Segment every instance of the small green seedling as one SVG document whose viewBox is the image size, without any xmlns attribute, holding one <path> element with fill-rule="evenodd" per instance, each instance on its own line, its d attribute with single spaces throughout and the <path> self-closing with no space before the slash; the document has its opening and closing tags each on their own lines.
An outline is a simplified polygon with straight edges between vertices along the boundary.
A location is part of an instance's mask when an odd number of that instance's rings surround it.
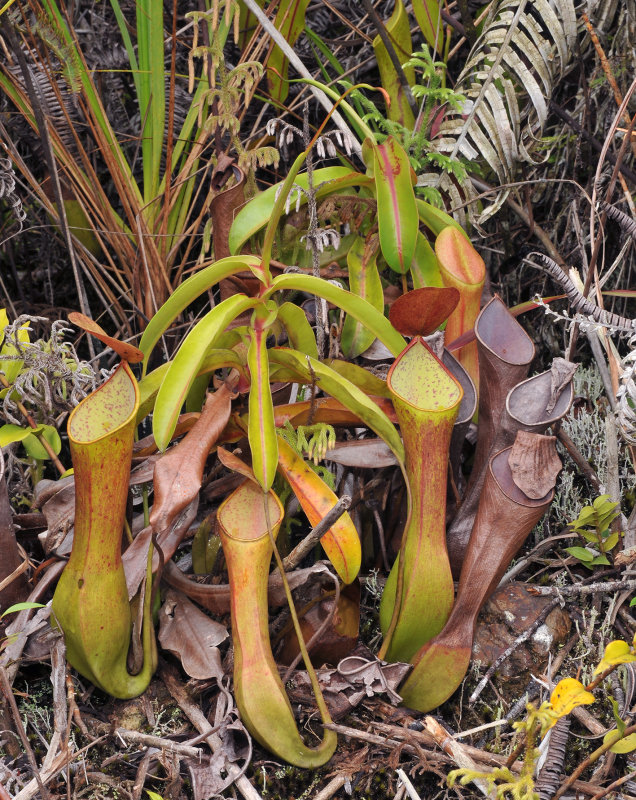
<svg viewBox="0 0 636 800">
<path fill-rule="evenodd" d="M 7 614 L 16 613 L 26 609 L 32 609 L 45 607 L 41 603 L 29 602 L 22 602 L 9 606 L 5 611 L 0 614 L 0 622 Z M 0 653 L 4 650 L 18 634 L 16 633 L 0 639 Z"/>
<path fill-rule="evenodd" d="M 619 516 L 618 503 L 611 500 L 610 495 L 604 494 L 595 499 L 592 505 L 583 507 L 577 519 L 570 523 L 569 527 L 585 540 L 588 544 L 584 547 L 574 546 L 566 548 L 566 552 L 573 556 L 590 570 L 599 565 L 610 565 L 607 555 L 615 548 L 619 541 L 621 533 L 610 530 L 611 523 Z"/>
</svg>

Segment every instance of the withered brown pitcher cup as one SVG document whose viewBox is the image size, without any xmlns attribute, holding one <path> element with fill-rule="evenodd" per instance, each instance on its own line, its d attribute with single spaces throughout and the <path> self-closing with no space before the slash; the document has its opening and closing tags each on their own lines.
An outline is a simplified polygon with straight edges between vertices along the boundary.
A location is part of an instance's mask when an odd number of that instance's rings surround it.
<svg viewBox="0 0 636 800">
<path fill-rule="evenodd" d="M 476 620 L 482 605 L 496 587 L 526 537 L 548 508 L 553 498 L 556 478 L 561 465 L 554 444 L 554 438 L 522 432 L 521 460 L 529 462 L 522 465 L 530 493 L 535 494 L 551 484 L 544 497 L 532 498 L 516 484 L 515 480 L 526 486 L 513 472 L 509 460 L 514 448 L 502 450 L 490 459 L 477 514 L 463 566 L 455 605 L 443 630 L 419 650 L 412 660 L 414 669 L 399 691 L 405 705 L 423 712 L 436 708 L 453 694 L 462 681 L 469 666 Z"/>
</svg>

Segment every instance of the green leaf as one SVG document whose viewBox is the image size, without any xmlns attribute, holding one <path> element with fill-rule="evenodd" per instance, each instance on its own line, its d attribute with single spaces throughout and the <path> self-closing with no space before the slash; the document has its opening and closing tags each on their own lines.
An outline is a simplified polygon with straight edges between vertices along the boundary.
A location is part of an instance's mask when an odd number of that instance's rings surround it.
<svg viewBox="0 0 636 800">
<path fill-rule="evenodd" d="M 603 658 L 594 671 L 594 675 L 600 674 L 610 667 L 626 663 L 636 662 L 636 654 L 633 652 L 628 643 L 622 640 L 615 640 L 608 643 L 605 648 Z"/>
<path fill-rule="evenodd" d="M 182 311 L 192 302 L 210 288 L 225 278 L 247 269 L 253 271 L 258 269 L 260 265 L 260 258 L 253 256 L 231 256 L 220 260 L 196 273 L 179 285 L 170 297 L 151 319 L 143 334 L 138 347 L 144 353 L 143 370 L 143 375 L 146 374 L 149 357 L 158 340 Z"/>
<path fill-rule="evenodd" d="M 305 25 L 305 13 L 309 0 L 281 0 L 278 5 L 274 26 L 282 35 L 290 47 L 294 46 Z M 273 100 L 279 103 L 283 103 L 289 93 L 289 84 L 287 80 L 289 64 L 288 59 L 280 48 L 275 44 L 266 62 L 268 86 L 270 94 Z"/>
<path fill-rule="evenodd" d="M 349 361 L 338 359 L 329 359 L 322 362 L 352 383 L 366 394 L 372 396 L 391 398 L 392 396 L 385 380 L 375 375 L 368 370 L 356 364 Z"/>
<path fill-rule="evenodd" d="M 346 290 L 340 288 L 321 278 L 294 273 L 280 274 L 273 280 L 270 288 L 263 294 L 263 298 L 269 297 L 276 291 L 284 289 L 290 289 L 307 292 L 322 297 L 358 320 L 396 356 L 405 348 L 406 342 L 385 317 L 366 300 Z"/>
<path fill-rule="evenodd" d="M 10 423 L 0 426 L 0 448 L 16 442 L 21 442 L 33 433 L 33 429 L 29 427 L 23 427 Z M 37 430 L 41 429 L 39 426 Z"/>
<path fill-rule="evenodd" d="M 234 219 L 230 230 L 228 242 L 230 252 L 234 254 L 238 253 L 247 240 L 265 227 L 271 218 L 277 196 L 282 186 L 283 182 L 275 184 L 259 194 L 242 207 Z M 313 180 L 317 198 L 340 192 L 344 189 L 354 186 L 372 186 L 372 180 L 368 177 L 347 167 L 329 167 L 313 170 Z M 298 175 L 294 182 L 307 191 L 308 185 L 308 178 L 306 173 Z M 299 200 L 301 207 L 308 201 L 303 191 L 300 196 Z M 296 208 L 296 197 L 292 205 Z"/>
<path fill-rule="evenodd" d="M 430 286 L 440 288 L 444 286 L 437 257 L 430 243 L 424 234 L 418 231 L 415 255 L 411 267 L 411 273 L 414 289 Z"/>
<path fill-rule="evenodd" d="M 320 64 L 321 71 L 323 74 L 323 79 L 327 82 L 331 82 L 331 77 L 325 68 L 327 63 L 333 68 L 337 75 L 341 75 L 346 71 L 342 65 L 334 55 L 331 47 L 327 45 L 319 35 L 313 31 L 306 25 L 304 31 L 305 35 L 311 43 L 320 51 L 322 58 L 316 59 L 316 63 Z"/>
<path fill-rule="evenodd" d="M 439 51 L 441 50 L 440 44 L 442 39 L 443 33 L 441 23 L 441 4 L 440 0 L 412 0 L 413 12 L 424 37 L 430 47 Z"/>
<path fill-rule="evenodd" d="M 318 358 L 318 353 L 315 336 L 313 331 L 302 308 L 290 302 L 285 302 L 278 308 L 278 318 L 283 324 L 287 332 L 291 347 L 312 357 Z"/>
<path fill-rule="evenodd" d="M 632 733 L 626 737 L 618 740 L 609 748 L 612 753 L 623 754 L 633 752 L 636 748 L 636 733 Z M 605 746 L 611 741 L 615 740 L 619 733 L 615 729 L 614 731 L 609 731 L 604 737 L 603 742 Z"/>
<path fill-rule="evenodd" d="M 608 536 L 603 543 L 603 548 L 606 552 L 611 550 L 615 547 L 619 540 L 619 533 L 613 532 Z"/>
<path fill-rule="evenodd" d="M 38 460 L 45 460 L 49 459 L 49 455 L 36 434 L 31 434 L 24 439 L 22 443 L 26 451 L 29 456 Z M 49 425 L 41 425 L 41 434 L 46 440 L 56 455 L 61 451 L 61 440 L 57 429 Z"/>
<path fill-rule="evenodd" d="M 380 74 L 381 84 L 390 97 L 390 103 L 387 102 L 387 115 L 388 119 L 399 123 L 408 129 L 413 129 L 415 121 L 414 116 L 395 67 L 381 38 L 378 34 L 373 41 L 373 48 Z M 404 64 L 410 57 L 412 53 L 412 44 L 409 21 L 402 0 L 396 0 L 392 15 L 385 24 L 385 28 L 400 64 Z M 415 70 L 411 67 L 404 67 L 403 71 L 409 85 L 413 86 L 415 79 Z"/>
<path fill-rule="evenodd" d="M 595 557 L 589 562 L 591 566 L 604 565 L 610 565 L 610 563 L 606 556 L 601 554 L 601 555 Z"/>
<path fill-rule="evenodd" d="M 396 272 L 403 275 L 409 270 L 414 257 L 419 223 L 418 213 L 413 186 L 413 174 L 408 157 L 403 148 L 393 137 L 389 137 L 383 144 L 374 146 L 374 175 L 377 204 L 379 234 L 382 253 L 389 266 Z"/>
<path fill-rule="evenodd" d="M 443 229 L 449 226 L 453 226 L 468 238 L 466 233 L 458 222 L 450 215 L 433 205 L 425 201 L 420 198 L 416 198 L 416 206 L 420 221 L 437 237 Z"/>
<path fill-rule="evenodd" d="M 591 562 L 594 557 L 590 551 L 585 548 L 577 546 L 565 548 L 566 552 L 573 556 L 579 560 L 585 562 Z"/>
<path fill-rule="evenodd" d="M 250 329 L 250 344 L 247 357 L 251 382 L 249 396 L 248 438 L 252 455 L 252 467 L 257 480 L 264 492 L 268 492 L 272 485 L 278 465 L 278 443 L 275 426 L 272 395 L 269 380 L 269 362 L 266 341 L 269 328 L 275 319 L 277 310 L 272 302 L 270 309 L 265 304 L 257 306 L 254 312 Z"/>
<path fill-rule="evenodd" d="M 144 127 L 141 145 L 144 186 L 143 196 L 147 204 L 156 203 L 160 179 L 161 165 L 161 158 L 163 150 L 166 109 L 166 100 L 164 46 L 163 4 L 152 0 L 137 0 L 136 9 L 139 79 L 137 84 L 139 108 Z"/>
<path fill-rule="evenodd" d="M 618 733 L 621 737 L 624 735 L 624 731 L 626 727 L 626 722 L 620 717 L 618 702 L 613 698 L 609 696 L 609 700 L 612 706 L 612 711 L 614 719 L 616 723 Z"/>
<path fill-rule="evenodd" d="M 0 371 L 4 374 L 6 379 L 10 384 L 14 383 L 24 364 L 23 360 L 18 360 L 0 359 Z M 30 342 L 30 338 L 28 328 L 30 323 L 27 321 L 17 330 L 17 338 L 19 342 L 26 344 Z M 4 341 L 4 329 L 9 323 L 5 309 L 0 309 L 0 341 Z M 7 342 L 3 342 L 0 352 L 0 356 L 5 355 L 17 355 L 18 351 L 15 346 Z"/>
<path fill-rule="evenodd" d="M 209 312 L 190 332 L 180 347 L 158 391 L 153 419 L 153 432 L 158 448 L 163 451 L 169 443 L 182 407 L 194 379 L 199 372 L 206 353 L 230 322 L 242 313 L 258 304 L 260 300 L 239 294 L 226 299 Z"/>
<path fill-rule="evenodd" d="M 388 444 L 402 466 L 404 462 L 404 447 L 395 427 L 381 409 L 363 392 L 350 382 L 324 364 L 295 351 L 282 348 L 274 348 L 270 350 L 271 363 L 277 363 L 290 368 L 306 377 L 307 382 L 311 382 L 313 374 L 319 387 L 339 401 L 362 420 L 370 428 Z"/>
<path fill-rule="evenodd" d="M 352 293 L 366 300 L 382 314 L 384 309 L 384 299 L 382 286 L 376 262 L 377 249 L 371 249 L 363 237 L 357 237 L 347 255 L 347 261 L 349 276 L 349 288 Z M 354 359 L 366 350 L 375 340 L 373 333 L 369 331 L 364 322 L 347 315 L 343 327 L 341 337 L 341 345 L 343 352 L 348 359 Z"/>
<path fill-rule="evenodd" d="M 591 506 L 584 506 L 581 510 L 577 519 L 570 524 L 576 528 L 595 524 L 596 516 L 596 510 Z"/>
<path fill-rule="evenodd" d="M 205 402 L 206 395 L 210 380 L 210 375 L 199 373 L 194 380 L 186 398 L 185 406 L 186 412 L 200 412 Z"/>
<path fill-rule="evenodd" d="M 2 618 L 6 615 L 12 613 L 16 613 L 23 610 L 29 609 L 42 608 L 46 606 L 40 603 L 34 602 L 21 602 L 8 607 L 1 615 L 0 613 L 0 618 Z"/>
</svg>

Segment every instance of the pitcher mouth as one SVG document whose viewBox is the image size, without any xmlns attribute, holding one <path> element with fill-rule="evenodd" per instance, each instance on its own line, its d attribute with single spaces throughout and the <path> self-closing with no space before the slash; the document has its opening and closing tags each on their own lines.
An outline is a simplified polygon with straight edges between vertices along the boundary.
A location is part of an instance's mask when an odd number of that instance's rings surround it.
<svg viewBox="0 0 636 800">
<path fill-rule="evenodd" d="M 140 398 L 138 386 L 127 362 L 123 361 L 104 384 L 89 396 L 72 411 L 68 421 L 67 431 L 71 441 L 78 445 L 97 442 L 125 427 L 137 413 Z"/>
<path fill-rule="evenodd" d="M 547 426 L 561 418 L 567 413 L 574 398 L 574 391 L 572 382 L 562 390 L 550 412 L 545 412 L 551 399 L 552 377 L 551 369 L 528 378 L 515 386 L 509 393 L 506 399 L 506 409 L 511 418 L 518 422 L 528 425 L 541 424 Z"/>
<path fill-rule="evenodd" d="M 265 502 L 268 502 L 269 516 L 269 526 L 275 538 L 279 526 L 284 516 L 284 509 L 278 497 L 271 491 L 265 494 L 259 486 L 251 480 L 247 479 L 220 505 L 217 514 L 217 520 L 223 529 L 224 534 L 230 539 L 240 542 L 257 542 L 269 536 L 268 521 L 265 511 Z"/>
<path fill-rule="evenodd" d="M 463 396 L 463 390 L 460 384 L 443 363 L 435 355 L 420 336 L 413 338 L 409 344 L 392 365 L 387 376 L 387 385 L 392 393 L 403 402 L 422 412 L 446 412 L 458 406 Z"/>
<path fill-rule="evenodd" d="M 525 331 L 511 314 L 499 296 L 495 295 L 483 308 L 477 320 L 475 327 L 475 335 L 480 344 L 508 363 L 519 366 L 529 363 L 534 357 L 535 349 L 533 342 Z"/>
</svg>

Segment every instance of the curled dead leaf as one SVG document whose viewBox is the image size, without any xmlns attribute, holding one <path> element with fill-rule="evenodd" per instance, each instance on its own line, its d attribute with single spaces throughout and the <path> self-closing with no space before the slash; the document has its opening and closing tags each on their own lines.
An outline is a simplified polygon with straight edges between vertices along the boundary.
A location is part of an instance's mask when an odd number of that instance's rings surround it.
<svg viewBox="0 0 636 800">
<path fill-rule="evenodd" d="M 562 464 L 555 447 L 556 436 L 545 436 L 521 430 L 517 435 L 509 456 L 509 464 L 513 480 L 517 487 L 530 498 L 535 500 L 543 498 L 554 488 L 558 474 L 562 468 Z"/>
<path fill-rule="evenodd" d="M 179 658 L 185 671 L 190 677 L 202 680 L 213 678 L 220 682 L 224 676 L 218 647 L 229 635 L 226 627 L 208 616 L 186 597 L 181 593 L 169 588 L 159 614 L 159 640 L 163 648 Z"/>
<path fill-rule="evenodd" d="M 177 514 L 196 498 L 200 490 L 205 462 L 212 447 L 218 439 L 229 419 L 233 394 L 232 388 L 224 383 L 217 391 L 208 395 L 200 416 L 187 434 L 177 445 L 166 452 L 156 464 L 154 474 L 154 502 L 150 517 L 150 523 L 155 531 L 162 531 L 169 527 Z"/>
</svg>

